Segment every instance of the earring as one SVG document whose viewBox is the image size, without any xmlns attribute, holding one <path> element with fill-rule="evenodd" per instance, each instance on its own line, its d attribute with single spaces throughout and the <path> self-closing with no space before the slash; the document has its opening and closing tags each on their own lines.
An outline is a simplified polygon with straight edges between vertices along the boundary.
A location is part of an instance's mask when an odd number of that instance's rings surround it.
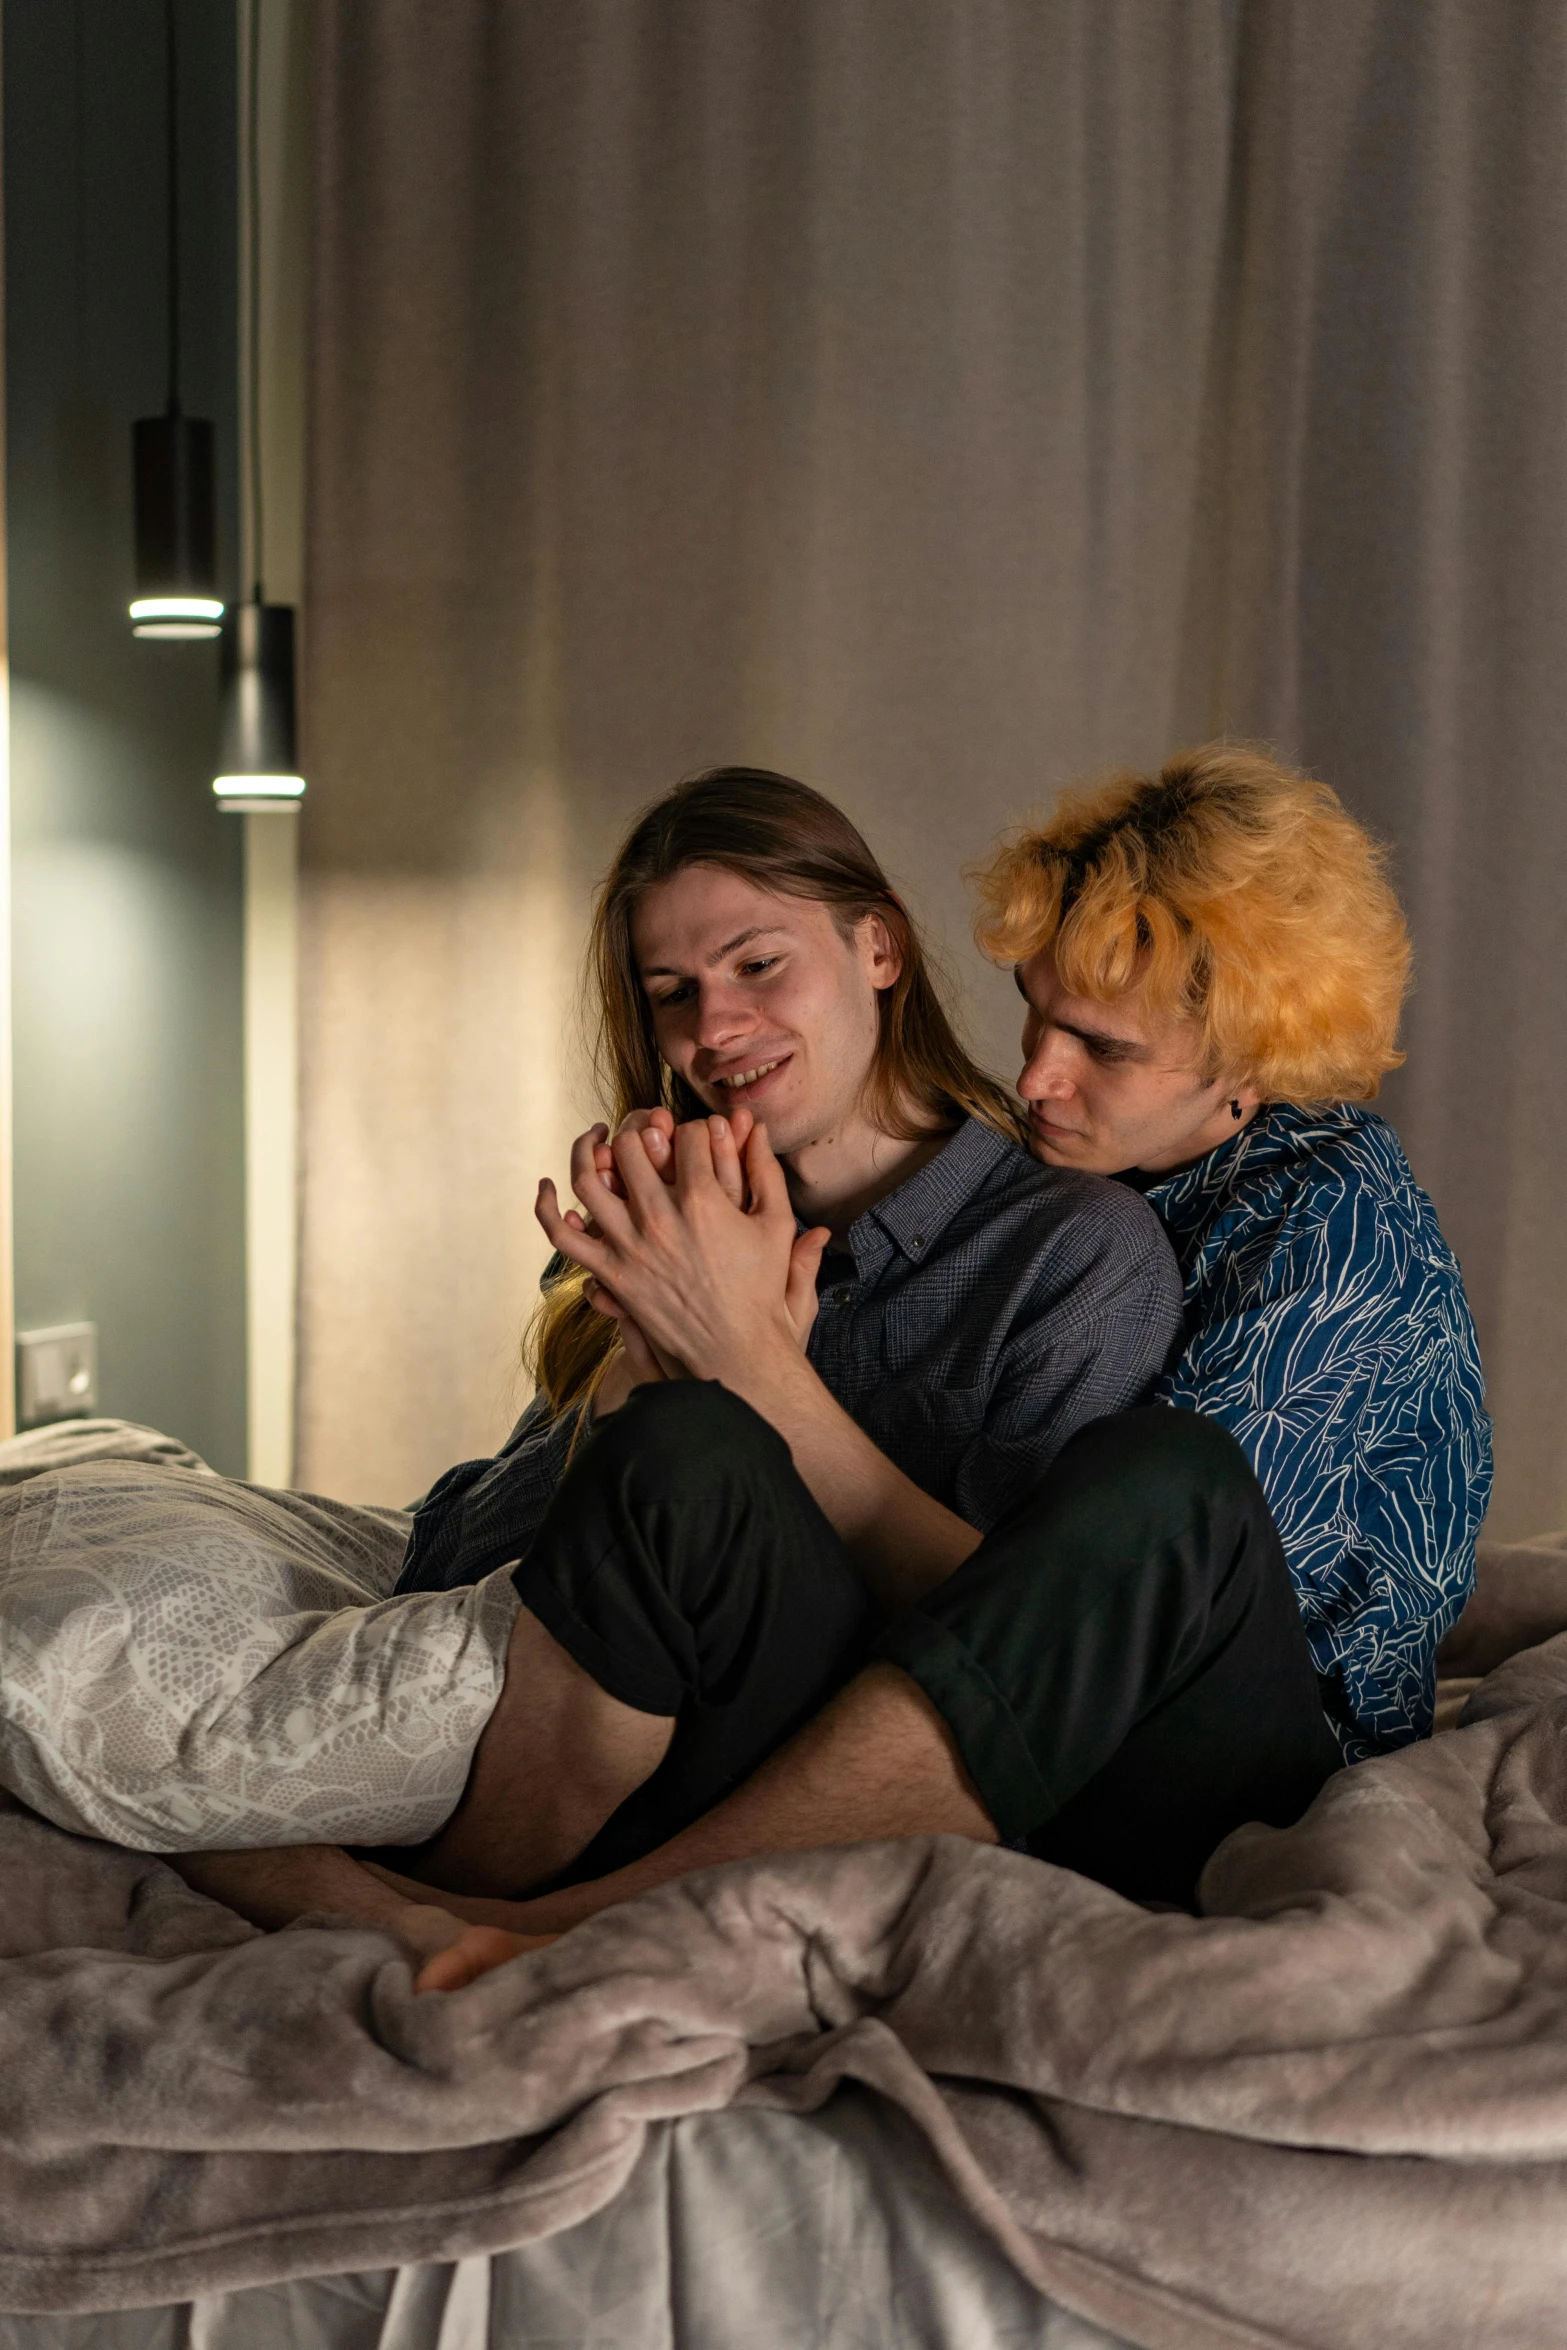
<svg viewBox="0 0 1567 2350">
<path fill-rule="evenodd" d="M 1237 1122 L 1241 1121 L 1243 1114 L 1241 1105 L 1238 1099 L 1232 1099 L 1230 1106 L 1232 1118 Z"/>
</svg>

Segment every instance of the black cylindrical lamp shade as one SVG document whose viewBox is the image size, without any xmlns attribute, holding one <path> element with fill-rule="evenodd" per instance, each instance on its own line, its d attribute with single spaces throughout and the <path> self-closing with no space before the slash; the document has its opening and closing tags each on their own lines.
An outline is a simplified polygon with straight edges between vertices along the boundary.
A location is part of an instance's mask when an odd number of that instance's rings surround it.
<svg viewBox="0 0 1567 2350">
<path fill-rule="evenodd" d="M 135 635 L 165 638 L 217 636 L 225 605 L 217 590 L 214 431 L 210 420 L 185 416 L 172 406 L 165 415 L 138 420 L 133 427 L 133 444 L 137 594 L 129 609 Z"/>
<path fill-rule="evenodd" d="M 245 602 L 231 608 L 223 625 L 220 766 L 212 788 L 226 808 L 272 808 L 297 802 L 306 787 L 297 770 L 294 670 L 294 609 L 290 606 Z"/>
</svg>

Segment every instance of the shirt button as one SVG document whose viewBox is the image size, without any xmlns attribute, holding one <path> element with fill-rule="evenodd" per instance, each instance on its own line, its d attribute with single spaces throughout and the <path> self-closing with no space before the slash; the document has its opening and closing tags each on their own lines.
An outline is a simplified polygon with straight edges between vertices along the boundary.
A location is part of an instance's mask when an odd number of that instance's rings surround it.
<svg viewBox="0 0 1567 2350">
<path fill-rule="evenodd" d="M 831 1293 L 831 1299 L 834 1304 L 843 1305 L 851 1302 L 852 1290 L 849 1286 L 838 1286 Z"/>
<path fill-rule="evenodd" d="M 913 1250 L 919 1250 L 923 1248 L 925 1244 L 925 1239 L 923 1235 L 916 1234 L 912 1237 L 910 1245 Z"/>
</svg>

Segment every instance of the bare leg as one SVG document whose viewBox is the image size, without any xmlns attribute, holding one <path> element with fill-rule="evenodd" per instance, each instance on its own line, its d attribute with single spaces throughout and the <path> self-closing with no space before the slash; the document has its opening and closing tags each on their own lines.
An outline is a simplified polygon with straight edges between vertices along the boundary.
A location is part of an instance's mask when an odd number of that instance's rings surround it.
<svg viewBox="0 0 1567 2350">
<path fill-rule="evenodd" d="M 511 1923 L 512 1902 L 501 1899 L 556 1874 L 586 1846 L 621 1802 L 658 1766 L 672 1734 L 673 1719 L 639 1712 L 606 1695 L 527 1609 L 522 1608 L 511 1635 L 501 1696 L 478 1744 L 467 1787 L 453 1818 L 403 1875 L 359 1864 L 337 1847 L 317 1846 L 170 1855 L 171 1863 L 188 1883 L 270 1930 L 317 1909 L 388 1927 L 426 1954 L 454 1939 L 467 1924 Z"/>
<path fill-rule="evenodd" d="M 767 1853 L 912 1835 L 950 1833 L 993 1844 L 998 1838 L 943 1721 L 917 1684 L 896 1667 L 874 1664 L 722 1804 L 653 1853 L 605 1878 L 525 1902 L 494 1906 L 495 1920 L 465 1935 L 428 1963 L 418 1979 L 418 1989 L 454 1989 L 518 1953 L 522 1936 L 564 1932 L 590 1915 L 695 1869 Z"/>
<path fill-rule="evenodd" d="M 464 1915 L 434 1903 L 420 1886 L 401 1888 L 332 1846 L 167 1855 L 168 1862 L 193 1889 L 214 1898 L 265 1929 L 275 1930 L 316 1909 L 383 1928 L 397 1935 L 423 1960 L 471 1932 L 490 1904 L 478 1903 Z M 554 1938 L 546 1934 L 522 1939 L 526 1948 Z"/>
<path fill-rule="evenodd" d="M 464 1795 L 450 1819 L 410 1868 L 420 1882 L 470 1895 L 512 1897 L 558 1874 L 587 1846 L 622 1802 L 651 1775 L 666 1754 L 674 1729 L 674 1717 L 644 1713 L 610 1696 L 583 1670 L 527 1607 L 520 1609 L 511 1635 L 501 1696 L 479 1739 Z"/>
</svg>

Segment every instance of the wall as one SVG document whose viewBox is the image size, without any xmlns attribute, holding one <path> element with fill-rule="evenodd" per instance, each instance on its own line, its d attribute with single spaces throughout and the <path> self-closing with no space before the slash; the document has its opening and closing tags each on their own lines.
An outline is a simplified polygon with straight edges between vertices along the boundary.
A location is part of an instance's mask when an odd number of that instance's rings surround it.
<svg viewBox="0 0 1567 2350">
<path fill-rule="evenodd" d="M 209 789 L 216 720 L 216 647 L 135 643 L 125 619 L 132 578 L 130 423 L 164 405 L 163 10 L 159 0 L 7 0 L 4 8 L 9 577 L 13 698 L 16 1277 L 18 1326 L 89 1317 L 100 1326 L 101 1409 L 177 1432 L 225 1471 L 245 1466 L 240 824 L 214 812 Z M 220 533 L 226 577 L 235 559 L 235 19 L 231 0 L 180 0 L 186 409 L 215 418 L 220 452 Z"/>
</svg>

